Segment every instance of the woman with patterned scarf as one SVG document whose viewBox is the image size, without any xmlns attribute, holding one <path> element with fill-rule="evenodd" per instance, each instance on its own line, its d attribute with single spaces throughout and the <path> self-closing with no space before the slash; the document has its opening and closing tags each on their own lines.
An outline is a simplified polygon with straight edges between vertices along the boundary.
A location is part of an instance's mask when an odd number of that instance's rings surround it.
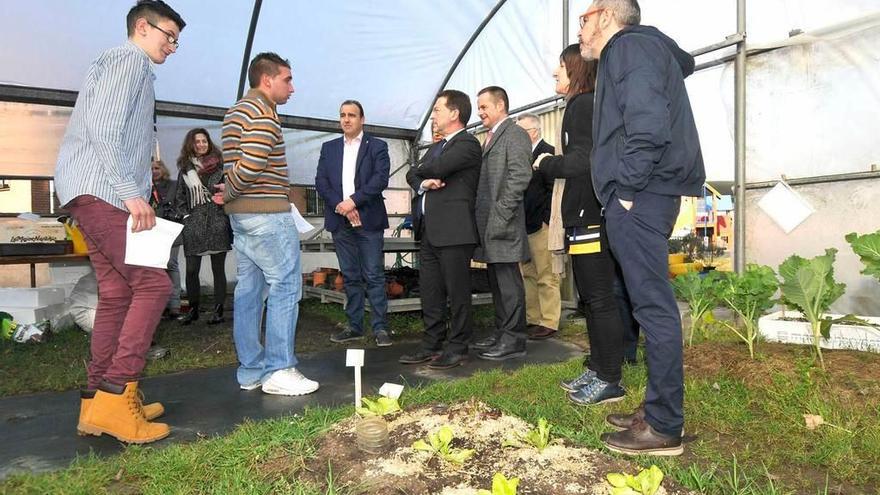
<svg viewBox="0 0 880 495">
<path fill-rule="evenodd" d="M 207 324 L 217 324 L 225 321 L 223 314 L 226 290 L 225 257 L 231 246 L 232 235 L 228 218 L 221 207 L 210 200 L 215 186 L 223 182 L 223 169 L 220 151 L 215 146 L 205 128 L 194 128 L 187 133 L 177 162 L 179 174 L 175 206 L 185 226 L 182 233 L 186 267 L 186 290 L 191 310 L 179 318 L 180 324 L 187 325 L 199 318 L 200 288 L 199 276 L 202 256 L 210 255 L 213 275 L 214 295 L 214 311 Z"/>
</svg>

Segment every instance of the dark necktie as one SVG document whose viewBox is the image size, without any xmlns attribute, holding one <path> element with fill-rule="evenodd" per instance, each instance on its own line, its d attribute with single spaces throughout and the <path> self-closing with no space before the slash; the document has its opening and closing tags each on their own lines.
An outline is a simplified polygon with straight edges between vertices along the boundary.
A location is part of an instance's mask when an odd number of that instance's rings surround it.
<svg viewBox="0 0 880 495">
<path fill-rule="evenodd" d="M 432 160 L 437 158 L 441 153 L 444 147 L 447 142 L 446 139 L 441 139 L 437 144 L 433 150 L 432 149 L 431 158 Z"/>
</svg>

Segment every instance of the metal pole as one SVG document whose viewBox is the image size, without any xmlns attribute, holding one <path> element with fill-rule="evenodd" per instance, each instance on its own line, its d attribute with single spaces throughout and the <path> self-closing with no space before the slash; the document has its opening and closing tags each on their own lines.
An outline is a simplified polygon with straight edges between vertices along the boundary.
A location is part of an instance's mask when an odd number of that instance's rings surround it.
<svg viewBox="0 0 880 495">
<path fill-rule="evenodd" d="M 570 35 L 569 30 L 570 0 L 563 0 L 562 5 L 562 47 L 563 51 L 569 44 Z"/>
<path fill-rule="evenodd" d="M 737 273 L 743 273 L 746 263 L 745 255 L 746 235 L 745 196 L 746 174 L 746 127 L 745 123 L 746 97 L 746 0 L 737 0 L 737 32 L 742 38 L 737 47 L 737 52 L 734 66 L 735 70 L 735 170 L 734 193 L 735 199 L 734 240 L 734 268 Z"/>
</svg>

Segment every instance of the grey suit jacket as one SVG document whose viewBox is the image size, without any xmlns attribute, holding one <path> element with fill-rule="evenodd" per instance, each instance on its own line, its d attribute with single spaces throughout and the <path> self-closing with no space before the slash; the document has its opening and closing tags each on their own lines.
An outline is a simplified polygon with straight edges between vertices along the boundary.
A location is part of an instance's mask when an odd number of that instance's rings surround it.
<svg viewBox="0 0 880 495">
<path fill-rule="evenodd" d="M 475 215 L 481 242 L 474 254 L 474 259 L 481 262 L 494 263 L 520 262 L 529 260 L 530 256 L 523 203 L 524 193 L 532 176 L 531 163 L 531 143 L 527 133 L 508 118 L 498 128 L 489 144 L 483 150 L 481 174 L 477 192 Z"/>
</svg>

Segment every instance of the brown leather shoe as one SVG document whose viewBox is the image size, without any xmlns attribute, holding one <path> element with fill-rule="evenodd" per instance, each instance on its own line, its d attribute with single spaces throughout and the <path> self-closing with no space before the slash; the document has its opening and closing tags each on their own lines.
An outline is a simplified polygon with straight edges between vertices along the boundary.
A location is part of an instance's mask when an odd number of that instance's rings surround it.
<svg viewBox="0 0 880 495">
<path fill-rule="evenodd" d="M 606 422 L 611 426 L 618 430 L 623 430 L 631 428 L 636 420 L 644 421 L 645 415 L 645 404 L 643 401 L 633 412 L 626 414 L 619 413 L 606 416 Z"/>
<path fill-rule="evenodd" d="M 550 338 L 557 333 L 557 330 L 548 327 L 536 325 L 532 325 L 527 329 L 528 335 L 528 340 L 544 340 Z"/>
<path fill-rule="evenodd" d="M 646 421 L 635 419 L 631 428 L 621 431 L 602 434 L 600 438 L 609 450 L 623 454 L 632 455 L 675 456 L 681 455 L 684 451 L 681 437 L 676 437 L 664 435 L 656 432 Z"/>
</svg>

